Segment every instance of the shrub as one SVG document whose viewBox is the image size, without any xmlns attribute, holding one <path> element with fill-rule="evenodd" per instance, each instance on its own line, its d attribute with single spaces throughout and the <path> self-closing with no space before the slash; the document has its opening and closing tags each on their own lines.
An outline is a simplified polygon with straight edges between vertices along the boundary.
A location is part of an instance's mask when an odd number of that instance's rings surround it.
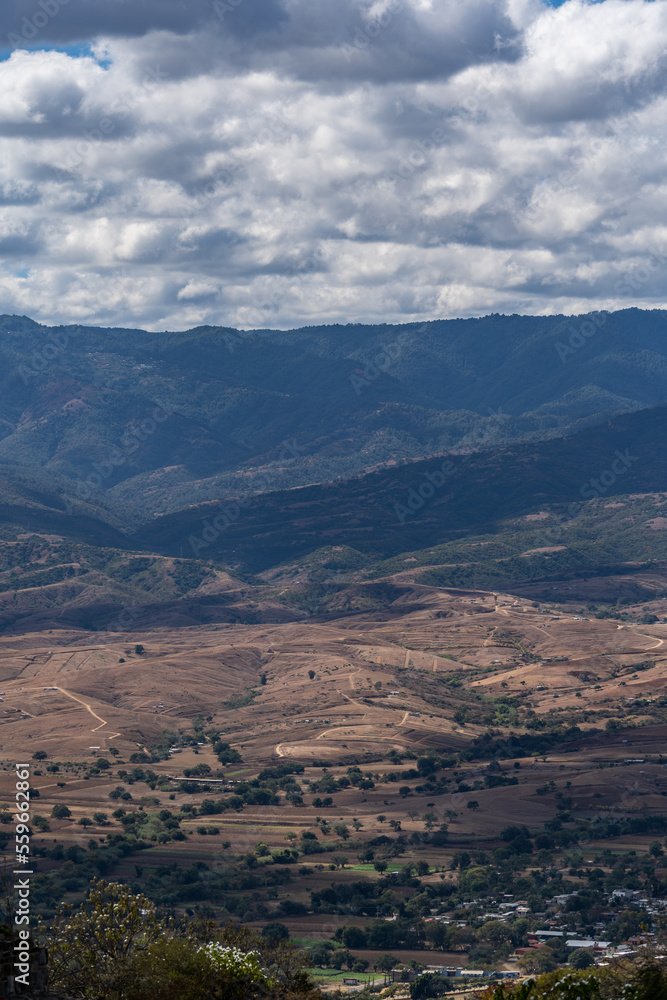
<svg viewBox="0 0 667 1000">
<path fill-rule="evenodd" d="M 430 1000 L 430 998 L 438 998 L 443 996 L 450 991 L 450 984 L 446 978 L 437 973 L 426 973 L 418 977 L 410 986 L 410 994 L 411 1000 Z"/>
<path fill-rule="evenodd" d="M 290 935 L 289 931 L 285 924 L 278 921 L 274 921 L 266 924 L 262 930 L 262 936 L 272 942 L 286 941 L 289 939 Z"/>
<path fill-rule="evenodd" d="M 178 924 L 161 916 L 152 902 L 142 895 L 134 895 L 127 886 L 94 881 L 83 903 L 77 908 L 67 905 L 59 907 L 52 926 L 39 925 L 39 943 L 49 949 L 50 983 L 53 990 L 77 1000 L 205 1000 L 314 1000 L 317 994 L 291 945 L 269 935 L 257 936 L 242 927 L 215 928 L 213 941 L 212 926 Z"/>
</svg>

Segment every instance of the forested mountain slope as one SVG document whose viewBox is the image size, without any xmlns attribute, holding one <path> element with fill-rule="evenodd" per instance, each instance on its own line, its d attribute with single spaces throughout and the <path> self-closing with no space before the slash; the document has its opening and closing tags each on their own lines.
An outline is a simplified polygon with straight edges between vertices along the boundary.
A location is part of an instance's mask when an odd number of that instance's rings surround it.
<svg viewBox="0 0 667 1000">
<path fill-rule="evenodd" d="M 136 524 L 154 515 L 229 494 L 251 494 L 350 476 L 390 462 L 456 450 L 470 450 L 550 437 L 606 420 L 610 414 L 667 403 L 667 345 L 664 311 L 629 310 L 579 318 L 500 316 L 396 326 L 333 326 L 246 333 L 224 328 L 202 328 L 180 333 L 74 327 L 45 328 L 24 317 L 0 317 L 0 464 L 38 479 L 41 489 L 68 489 L 72 503 L 107 509 Z"/>
</svg>

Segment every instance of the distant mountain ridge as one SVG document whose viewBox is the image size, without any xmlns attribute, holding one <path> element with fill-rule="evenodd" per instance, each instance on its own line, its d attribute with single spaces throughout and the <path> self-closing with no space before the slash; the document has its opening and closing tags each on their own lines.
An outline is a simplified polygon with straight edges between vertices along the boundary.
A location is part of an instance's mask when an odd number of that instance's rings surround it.
<svg viewBox="0 0 667 1000">
<path fill-rule="evenodd" d="M 62 628 L 131 629 L 137 619 L 183 623 L 281 621 L 290 617 L 383 603 L 382 593 L 358 584 L 408 572 L 428 585 L 512 591 L 527 585 L 539 599 L 547 599 L 557 581 L 618 579 L 619 591 L 639 602 L 667 595 L 667 405 L 616 415 L 601 424 L 556 439 L 515 443 L 486 450 L 465 450 L 400 464 L 339 481 L 194 504 L 130 527 L 108 510 L 89 501 L 74 505 L 67 494 L 68 481 L 61 477 L 54 493 L 38 486 L 28 473 L 14 468 L 0 480 L 0 630 L 20 630 L 25 622 L 38 629 Z M 599 594 L 613 593 L 615 584 L 595 583 Z"/>
<path fill-rule="evenodd" d="M 625 495 L 667 492 L 667 406 L 620 415 L 602 424 L 556 440 L 525 443 L 478 453 L 452 454 L 387 469 L 342 482 L 271 493 L 242 501 L 198 505 L 156 519 L 136 533 L 134 544 L 148 550 L 176 556 L 218 560 L 257 573 L 284 562 L 301 559 L 322 546 L 344 546 L 364 555 L 370 562 L 458 540 L 474 534 L 493 533 L 500 522 L 541 510 L 541 505 L 562 505 L 564 523 L 574 522 L 587 502 Z M 537 545 L 559 544 L 559 532 L 537 540 Z"/>
<path fill-rule="evenodd" d="M 371 468 L 447 452 L 486 450 L 522 441 L 539 441 L 602 423 L 615 414 L 667 403 L 667 312 L 634 310 L 577 317 L 492 316 L 397 326 L 319 326 L 290 331 L 246 332 L 207 326 L 178 334 L 78 326 L 47 328 L 25 317 L 0 316 L 0 470 L 45 494 L 63 498 L 70 511 L 136 527 L 159 515 L 225 496 L 246 496 L 358 475 Z"/>
</svg>

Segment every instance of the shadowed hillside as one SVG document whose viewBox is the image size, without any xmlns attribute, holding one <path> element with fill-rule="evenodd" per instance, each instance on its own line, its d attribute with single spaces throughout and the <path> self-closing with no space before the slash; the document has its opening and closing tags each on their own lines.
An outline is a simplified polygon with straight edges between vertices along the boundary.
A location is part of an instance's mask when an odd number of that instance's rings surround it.
<svg viewBox="0 0 667 1000">
<path fill-rule="evenodd" d="M 324 545 L 345 545 L 378 558 L 438 544 L 468 534 L 491 529 L 498 521 L 536 510 L 543 504 L 576 504 L 599 497 L 667 489 L 667 461 L 664 456 L 667 433 L 667 409 L 661 408 L 621 416 L 568 438 L 512 447 L 492 453 L 457 454 L 386 469 L 349 481 L 280 492 L 252 498 L 241 504 L 209 504 L 166 516 L 136 534 L 142 546 L 173 554 L 221 559 L 256 572 L 303 555 Z"/>
<path fill-rule="evenodd" d="M 47 486 L 62 488 L 77 511 L 91 504 L 113 511 L 127 523 L 225 495 L 258 493 L 351 476 L 385 464 L 460 449 L 493 447 L 546 438 L 604 421 L 611 414 L 666 403 L 665 312 L 627 310 L 588 318 L 500 316 L 404 325 L 311 327 L 293 331 L 244 331 L 207 327 L 180 333 L 74 327 L 46 328 L 22 317 L 0 317 L 0 463 L 43 477 Z"/>
</svg>

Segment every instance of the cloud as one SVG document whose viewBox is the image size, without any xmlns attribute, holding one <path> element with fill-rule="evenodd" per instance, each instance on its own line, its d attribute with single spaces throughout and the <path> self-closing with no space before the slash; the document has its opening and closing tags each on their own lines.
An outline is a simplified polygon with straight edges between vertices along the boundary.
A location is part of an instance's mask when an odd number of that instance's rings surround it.
<svg viewBox="0 0 667 1000">
<path fill-rule="evenodd" d="M 353 79 L 394 80 L 402 78 L 414 80 L 449 75 L 479 61 L 518 58 L 521 42 L 519 31 L 502 5 L 490 0 L 440 0 L 438 4 L 419 0 L 341 0 L 336 5 L 321 0 L 174 0 L 16 0 L 0 9 L 0 38 L 6 38 L 8 49 L 65 46 L 96 38 L 140 42 L 139 51 L 168 65 L 173 75 L 201 72 L 202 66 L 217 63 L 217 69 L 229 72 L 272 69 L 283 74 L 328 85 Z"/>
<path fill-rule="evenodd" d="M 211 17 L 211 3 L 206 0 L 128 0 L 4 0 L 0 13 L 0 36 L 11 40 L 16 36 L 29 42 L 65 44 L 103 35 L 126 37 L 140 36 L 154 30 L 167 30 L 182 34 L 189 32 Z"/>
<path fill-rule="evenodd" d="M 600 5 L 571 0 L 555 9 L 535 0 L 344 0 L 335 5 L 303 0 L 220 0 L 225 10 L 212 4 L 68 2 L 43 26 L 40 44 L 88 39 L 88 54 L 18 48 L 0 67 L 0 130 L 5 155 L 0 163 L 0 309 L 54 322 L 82 322 L 162 329 L 209 323 L 247 327 L 283 327 L 320 322 L 403 321 L 495 311 L 544 313 L 667 303 L 667 268 L 650 254 L 667 247 L 665 160 L 667 4 L 634 0 L 608 0 Z M 29 14 L 41 7 L 15 3 L 3 10 L 2 30 Z"/>
<path fill-rule="evenodd" d="M 379 83 L 447 78 L 467 67 L 487 61 L 517 59 L 521 49 L 521 39 L 515 26 L 501 5 L 490 0 L 441 0 L 437 3 L 402 0 L 381 0 L 375 3 L 360 3 L 356 0 L 343 0 L 335 5 L 309 0 L 285 0 L 286 19 L 277 31 L 264 33 L 259 46 L 238 48 L 234 36 L 235 19 L 227 18 L 232 34 L 228 51 L 237 64 L 256 69 L 278 68 L 281 73 L 328 88 L 355 81 L 370 80 Z"/>
<path fill-rule="evenodd" d="M 667 80 L 667 55 L 664 44 L 667 27 L 667 9 L 663 3 L 640 3 L 624 0 L 610 0 L 602 7 L 576 0 L 570 0 L 565 5 L 540 17 L 531 24 L 525 35 L 526 54 L 517 83 L 516 96 L 523 118 L 530 123 L 581 120 L 607 117 L 641 105 L 658 91 L 663 91 Z"/>
</svg>

